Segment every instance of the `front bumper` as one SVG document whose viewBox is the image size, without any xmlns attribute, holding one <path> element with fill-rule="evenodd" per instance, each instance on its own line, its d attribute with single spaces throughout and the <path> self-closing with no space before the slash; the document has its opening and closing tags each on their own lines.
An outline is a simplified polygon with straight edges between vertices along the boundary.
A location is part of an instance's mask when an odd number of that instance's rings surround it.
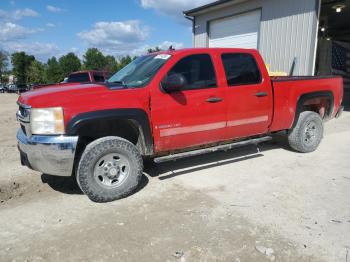
<svg viewBox="0 0 350 262">
<path fill-rule="evenodd" d="M 24 165 L 34 170 L 47 174 L 61 176 L 70 176 L 72 173 L 75 155 L 76 148 L 78 140 L 78 136 L 48 136 L 38 135 L 26 136 L 20 128 L 17 133 L 18 147 L 20 153 L 22 166 Z"/>
</svg>

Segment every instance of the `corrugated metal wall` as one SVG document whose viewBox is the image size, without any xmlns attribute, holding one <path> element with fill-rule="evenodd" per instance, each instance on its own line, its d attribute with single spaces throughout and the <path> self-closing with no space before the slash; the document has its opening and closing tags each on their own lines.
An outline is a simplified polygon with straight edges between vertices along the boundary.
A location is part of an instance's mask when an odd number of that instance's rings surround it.
<svg viewBox="0 0 350 262">
<path fill-rule="evenodd" d="M 271 71 L 282 71 L 289 72 L 294 58 L 297 57 L 297 63 L 295 69 L 295 75 L 313 75 L 315 50 L 317 35 L 317 18 L 318 0 L 250 0 L 236 5 L 233 0 L 231 5 L 224 8 L 204 12 L 195 16 L 195 23 L 193 43 L 195 47 L 208 47 L 208 34 L 209 22 L 214 19 L 224 17 L 258 9 L 261 9 L 261 26 L 259 36 L 259 50 L 264 58 L 266 63 L 270 65 Z"/>
</svg>

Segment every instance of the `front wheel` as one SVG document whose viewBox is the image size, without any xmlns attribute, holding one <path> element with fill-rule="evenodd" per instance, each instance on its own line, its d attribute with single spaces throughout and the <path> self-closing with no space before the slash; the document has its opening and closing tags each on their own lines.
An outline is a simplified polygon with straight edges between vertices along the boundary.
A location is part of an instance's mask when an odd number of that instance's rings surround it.
<svg viewBox="0 0 350 262">
<path fill-rule="evenodd" d="M 288 141 L 290 146 L 295 150 L 299 152 L 305 153 L 315 151 L 319 145 L 323 137 L 324 128 L 323 126 L 323 122 L 319 114 L 311 111 L 305 111 L 300 114 L 296 124 L 294 128 L 290 132 L 288 135 Z"/>
<path fill-rule="evenodd" d="M 118 137 L 105 137 L 96 140 L 89 144 L 84 151 L 80 160 L 76 176 L 78 184 L 82 191 L 94 202 L 109 202 L 127 196 L 135 190 L 141 180 L 143 167 L 142 157 L 137 149 L 133 144 L 126 140 Z"/>
</svg>

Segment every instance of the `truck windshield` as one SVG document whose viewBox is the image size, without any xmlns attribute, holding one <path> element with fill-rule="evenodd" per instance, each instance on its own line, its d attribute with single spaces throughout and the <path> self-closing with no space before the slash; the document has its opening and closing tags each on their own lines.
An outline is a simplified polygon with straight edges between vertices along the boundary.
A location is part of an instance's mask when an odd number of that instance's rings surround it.
<svg viewBox="0 0 350 262">
<path fill-rule="evenodd" d="M 129 87 L 140 87 L 144 86 L 150 82 L 154 76 L 158 71 L 166 62 L 172 55 L 166 54 L 157 54 L 159 55 L 153 54 L 155 55 L 147 55 L 139 57 L 134 60 L 126 66 L 120 70 L 110 78 L 106 82 L 113 83 L 119 83 L 124 86 Z"/>
</svg>

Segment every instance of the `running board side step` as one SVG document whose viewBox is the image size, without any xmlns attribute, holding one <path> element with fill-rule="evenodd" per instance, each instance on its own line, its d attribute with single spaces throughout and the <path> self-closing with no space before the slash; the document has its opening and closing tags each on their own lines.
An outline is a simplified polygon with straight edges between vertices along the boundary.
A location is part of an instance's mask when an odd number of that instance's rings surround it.
<svg viewBox="0 0 350 262">
<path fill-rule="evenodd" d="M 271 141 L 272 137 L 268 136 L 264 136 L 266 137 L 255 138 L 247 140 L 236 142 L 233 143 L 220 145 L 207 148 L 199 149 L 191 151 L 174 154 L 164 156 L 153 159 L 155 163 L 160 163 L 169 161 L 173 161 L 184 158 L 200 155 L 214 152 L 219 151 L 223 151 L 244 146 L 249 145 L 255 144 L 256 145 L 263 142 Z"/>
</svg>

